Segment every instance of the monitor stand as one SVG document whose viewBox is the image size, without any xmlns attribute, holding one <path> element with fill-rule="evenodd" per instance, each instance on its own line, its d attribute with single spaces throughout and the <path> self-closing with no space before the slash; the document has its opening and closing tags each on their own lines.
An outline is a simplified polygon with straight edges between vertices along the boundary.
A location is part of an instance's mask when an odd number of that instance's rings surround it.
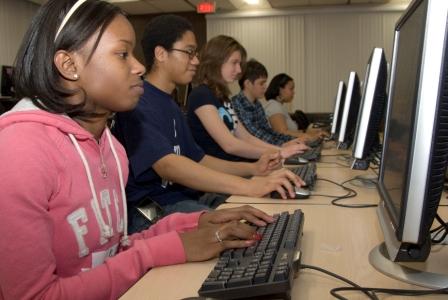
<svg viewBox="0 0 448 300">
<path fill-rule="evenodd" d="M 337 146 L 337 149 L 342 150 L 348 150 L 350 146 L 351 145 L 347 142 L 339 142 Z"/>
<path fill-rule="evenodd" d="M 356 170 L 366 170 L 368 169 L 370 165 L 370 161 L 367 159 L 361 160 L 363 159 L 357 159 L 355 158 L 352 163 L 351 168 L 351 169 Z"/>
<path fill-rule="evenodd" d="M 369 261 L 371 265 L 379 271 L 386 275 L 408 283 L 428 288 L 435 289 L 444 288 L 448 287 L 447 251 L 437 251 L 436 246 L 433 246 L 431 253 L 426 262 L 398 263 L 390 260 L 385 244 L 383 243 L 371 250 L 369 254 Z"/>
</svg>

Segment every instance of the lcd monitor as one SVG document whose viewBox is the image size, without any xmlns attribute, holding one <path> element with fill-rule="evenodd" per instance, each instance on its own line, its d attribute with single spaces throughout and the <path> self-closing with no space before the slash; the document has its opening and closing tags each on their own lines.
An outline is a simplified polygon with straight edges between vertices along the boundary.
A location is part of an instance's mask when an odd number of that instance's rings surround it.
<svg viewBox="0 0 448 300">
<path fill-rule="evenodd" d="M 330 139 L 333 140 L 337 140 L 339 133 L 341 122 L 346 91 L 346 86 L 344 82 L 341 80 L 338 84 L 337 92 L 335 100 L 335 104 L 332 123 L 330 133 Z"/>
<path fill-rule="evenodd" d="M 422 263 L 430 259 L 448 260 L 447 256 L 440 258 L 431 249 L 430 229 L 436 215 L 443 187 L 448 152 L 448 57 L 446 52 L 448 47 L 448 0 L 416 0 L 411 3 L 395 27 L 394 48 L 386 119 L 385 133 L 378 187 L 381 199 L 377 212 L 384 239 L 384 243 L 373 249 L 369 257 L 371 264 L 383 273 L 414 284 L 434 288 L 448 286 L 448 270 L 434 273 L 430 266 L 438 266 L 441 262 Z M 415 262 L 411 265 L 407 265 L 403 262 Z"/>
<path fill-rule="evenodd" d="M 351 145 L 353 141 L 356 127 L 356 123 L 360 105 L 361 97 L 360 84 L 358 76 L 356 72 L 352 71 L 349 76 L 346 94 L 344 102 L 343 112 L 341 120 L 341 124 L 338 137 L 338 149 L 348 149 Z"/>
<path fill-rule="evenodd" d="M 363 88 L 362 98 L 357 123 L 352 154 L 353 158 L 352 169 L 359 169 L 364 170 L 368 168 L 375 152 L 378 148 L 380 143 L 379 136 L 379 130 L 380 124 L 383 118 L 386 102 L 387 70 L 387 64 L 383 48 L 374 48 L 368 62 Z"/>
</svg>

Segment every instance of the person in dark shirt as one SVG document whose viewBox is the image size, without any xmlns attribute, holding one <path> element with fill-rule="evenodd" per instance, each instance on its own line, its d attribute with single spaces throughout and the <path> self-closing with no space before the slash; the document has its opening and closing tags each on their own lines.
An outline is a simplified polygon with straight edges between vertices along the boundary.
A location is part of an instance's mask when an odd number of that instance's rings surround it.
<svg viewBox="0 0 448 300">
<path fill-rule="evenodd" d="M 240 43 L 231 37 L 221 35 L 210 39 L 201 52 L 201 61 L 195 81 L 198 85 L 192 91 L 188 98 L 187 116 L 191 130 L 196 141 L 204 150 L 207 154 L 226 159 L 233 159 L 237 157 L 249 159 L 257 159 L 267 150 L 281 150 L 283 158 L 302 152 L 308 147 L 296 139 L 291 139 L 278 146 L 267 143 L 248 132 L 235 113 L 229 98 L 230 92 L 227 85 L 235 81 L 240 74 L 246 58 L 246 51 Z"/>
<path fill-rule="evenodd" d="M 222 201 L 222 197 L 216 201 L 203 200 L 202 192 L 210 192 L 226 194 L 235 194 L 260 197 L 276 190 L 286 197 L 286 192 L 293 196 L 292 182 L 299 187 L 303 183 L 299 177 L 285 169 L 274 170 L 280 166 L 280 155 L 277 150 L 264 154 L 256 163 L 232 162 L 219 159 L 208 155 L 195 143 L 184 116 L 171 95 L 177 84 L 188 84 L 194 76 L 199 63 L 196 49 L 197 45 L 191 24 L 184 18 L 172 15 L 166 15 L 153 18 L 145 28 L 142 45 L 148 72 L 145 76 L 144 93 L 136 107 L 133 111 L 117 114 L 113 131 L 125 148 L 129 157 L 130 171 L 126 192 L 128 196 L 130 223 L 129 229 L 137 231 L 149 226 L 149 222 L 140 215 L 135 207 L 150 200 L 162 206 L 165 214 L 176 212 L 188 212 L 202 210 L 219 205 Z M 258 175 L 248 179 L 243 177 Z"/>
</svg>

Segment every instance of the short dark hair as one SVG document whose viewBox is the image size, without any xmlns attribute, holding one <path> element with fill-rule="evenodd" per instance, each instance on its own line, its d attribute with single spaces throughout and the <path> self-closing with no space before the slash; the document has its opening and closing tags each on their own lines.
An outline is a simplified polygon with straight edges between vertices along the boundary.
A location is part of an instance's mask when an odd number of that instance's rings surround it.
<svg viewBox="0 0 448 300">
<path fill-rule="evenodd" d="M 243 69 L 246 61 L 247 53 L 244 47 L 236 40 L 232 37 L 224 35 L 218 35 L 208 41 L 201 51 L 200 56 L 200 62 L 195 81 L 198 85 L 204 83 L 212 90 L 216 97 L 222 101 L 227 101 L 230 94 L 230 91 L 226 83 L 222 77 L 221 70 L 222 66 L 235 51 L 239 51 L 242 59 L 241 66 Z"/>
<path fill-rule="evenodd" d="M 268 86 L 267 91 L 266 89 L 265 96 L 266 100 L 274 99 L 275 101 L 278 96 L 279 96 L 280 92 L 280 88 L 284 88 L 288 82 L 293 81 L 293 79 L 288 75 L 284 73 L 280 73 L 273 77 L 271 81 Z"/>
<path fill-rule="evenodd" d="M 241 89 L 244 89 L 244 84 L 245 80 L 248 80 L 253 83 L 258 79 L 261 78 L 267 78 L 268 74 L 267 70 L 263 64 L 254 59 L 250 59 L 246 64 L 243 72 L 238 82 Z"/>
<path fill-rule="evenodd" d="M 95 51 L 102 36 L 107 27 L 118 14 L 125 15 L 123 11 L 108 2 L 97 0 L 88 0 L 79 7 L 69 19 L 55 41 L 56 33 L 62 21 L 76 0 L 50 0 L 41 7 L 33 18 L 16 57 L 14 79 L 17 98 L 29 97 L 37 107 L 53 113 L 64 113 L 71 117 L 85 117 L 95 115 L 85 111 L 85 99 L 81 104 L 73 105 L 64 100 L 73 95 L 76 91 L 66 89 L 61 84 L 61 78 L 59 72 L 54 63 L 54 55 L 58 50 L 75 51 L 83 47 L 88 40 L 99 30 L 99 34 L 95 44 L 89 56 L 89 60 Z"/>
<path fill-rule="evenodd" d="M 188 31 L 193 32 L 193 26 L 188 20 L 180 16 L 170 14 L 158 16 L 150 20 L 148 24 L 145 27 L 143 37 L 141 42 L 147 70 L 151 70 L 154 64 L 154 51 L 157 46 L 160 46 L 167 50 L 171 49 L 174 43 L 181 39 L 184 34 Z"/>
</svg>

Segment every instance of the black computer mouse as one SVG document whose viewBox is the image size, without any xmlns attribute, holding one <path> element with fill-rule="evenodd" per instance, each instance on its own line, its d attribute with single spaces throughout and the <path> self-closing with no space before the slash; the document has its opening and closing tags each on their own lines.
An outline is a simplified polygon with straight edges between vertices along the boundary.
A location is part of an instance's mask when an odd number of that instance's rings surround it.
<svg viewBox="0 0 448 300">
<path fill-rule="evenodd" d="M 295 196 L 294 198 L 290 198 L 289 193 L 286 194 L 289 200 L 290 199 L 305 199 L 309 198 L 311 194 L 309 190 L 299 187 L 295 187 Z M 281 195 L 276 191 L 275 191 L 271 193 L 271 198 L 280 199 L 282 199 Z"/>
<path fill-rule="evenodd" d="M 306 159 L 299 156 L 292 156 L 294 157 L 290 157 L 285 160 L 284 164 L 289 165 L 298 165 L 307 164 L 309 161 Z"/>
</svg>

